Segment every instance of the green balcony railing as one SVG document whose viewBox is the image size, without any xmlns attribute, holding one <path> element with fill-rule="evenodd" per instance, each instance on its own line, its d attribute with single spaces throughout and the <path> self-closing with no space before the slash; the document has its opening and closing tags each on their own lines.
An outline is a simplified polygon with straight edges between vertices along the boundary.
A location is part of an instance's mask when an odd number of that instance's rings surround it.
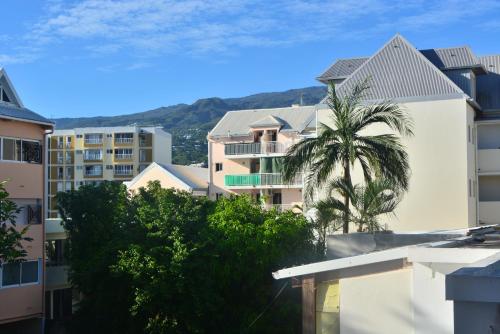
<svg viewBox="0 0 500 334">
<path fill-rule="evenodd" d="M 255 173 L 253 174 L 227 175 L 225 175 L 225 186 L 263 186 L 286 185 L 302 185 L 302 175 L 297 175 L 291 182 L 285 183 L 283 179 L 282 174 L 278 173 Z"/>
<path fill-rule="evenodd" d="M 237 143 L 225 144 L 225 155 L 239 155 L 256 154 L 260 154 L 261 152 L 261 143 L 257 142 L 255 143 Z"/>
</svg>

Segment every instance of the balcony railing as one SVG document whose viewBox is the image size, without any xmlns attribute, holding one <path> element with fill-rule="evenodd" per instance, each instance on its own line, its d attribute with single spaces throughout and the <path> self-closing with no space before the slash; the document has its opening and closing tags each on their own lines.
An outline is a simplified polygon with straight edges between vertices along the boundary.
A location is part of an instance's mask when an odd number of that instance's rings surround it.
<svg viewBox="0 0 500 334">
<path fill-rule="evenodd" d="M 116 144 L 129 144 L 133 143 L 133 137 L 128 138 L 124 137 L 118 137 L 114 139 L 114 140 Z"/>
<path fill-rule="evenodd" d="M 279 185 L 288 186 L 297 186 L 302 185 L 302 175 L 296 175 L 294 179 L 289 182 L 285 183 L 283 179 L 282 174 L 278 173 L 254 173 L 252 174 L 229 175 L 225 175 L 225 186 L 231 187 L 240 186 L 248 187 L 265 186 L 275 186 Z"/>
<path fill-rule="evenodd" d="M 115 175 L 122 175 L 120 176 L 127 175 L 132 175 L 133 173 L 133 169 L 115 169 L 114 172 Z"/>
<path fill-rule="evenodd" d="M 290 143 L 281 143 L 283 142 L 269 141 L 271 142 L 243 143 L 235 143 L 225 144 L 225 155 L 233 156 L 240 155 L 246 155 L 269 154 L 273 154 L 286 153 L 286 152 L 290 146 Z"/>
<path fill-rule="evenodd" d="M 275 209 L 279 212 L 283 212 L 288 210 L 292 210 L 296 207 L 294 205 L 288 204 L 265 204 L 264 207 L 265 210 L 270 210 Z"/>
<path fill-rule="evenodd" d="M 117 160 L 127 160 L 132 159 L 133 155 L 131 154 L 121 153 L 119 153 L 114 155 L 116 161 Z"/>
<path fill-rule="evenodd" d="M 102 160 L 102 154 L 85 154 L 84 157 L 84 161 L 90 160 L 97 161 Z"/>
<path fill-rule="evenodd" d="M 85 138 L 84 140 L 85 144 L 102 144 L 102 141 L 103 143 L 102 137 L 97 137 L 99 138 L 93 137 L 89 137 L 91 138 Z"/>
</svg>

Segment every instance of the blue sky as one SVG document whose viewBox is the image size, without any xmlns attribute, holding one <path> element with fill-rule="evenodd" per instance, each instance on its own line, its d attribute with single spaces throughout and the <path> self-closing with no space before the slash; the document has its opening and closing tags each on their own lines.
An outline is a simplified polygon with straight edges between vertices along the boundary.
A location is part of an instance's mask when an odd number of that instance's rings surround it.
<svg viewBox="0 0 500 334">
<path fill-rule="evenodd" d="M 480 0 L 473 2 L 462 0 L 422 1 L 417 0 L 395 1 L 369 0 L 261 0 L 192 0 L 180 1 L 158 0 L 125 0 L 121 1 L 99 0 L 1 0 L 2 18 L 0 22 L 0 66 L 5 68 L 27 107 L 48 117 L 107 116 L 137 112 L 178 103 L 190 103 L 205 97 L 237 97 L 261 92 L 278 91 L 316 85 L 315 77 L 337 58 L 370 55 L 398 31 L 419 49 L 463 45 L 470 45 L 477 55 L 500 54 L 500 1 Z"/>
</svg>

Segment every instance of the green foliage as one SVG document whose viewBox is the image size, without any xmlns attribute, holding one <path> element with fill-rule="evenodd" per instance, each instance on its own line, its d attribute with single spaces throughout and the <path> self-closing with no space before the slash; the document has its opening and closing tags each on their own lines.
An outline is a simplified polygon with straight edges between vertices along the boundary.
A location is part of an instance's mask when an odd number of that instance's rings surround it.
<svg viewBox="0 0 500 334">
<path fill-rule="evenodd" d="M 120 126 L 133 124 L 146 125 L 159 125 L 172 134 L 173 144 L 173 163 L 178 164 L 207 163 L 207 144 L 206 137 L 209 132 L 228 110 L 233 110 L 288 107 L 295 103 L 299 103 L 301 95 L 304 105 L 314 105 L 323 99 L 326 93 L 326 87 L 309 87 L 290 90 L 284 92 L 262 93 L 240 98 L 230 98 L 226 99 L 214 98 L 201 99 L 192 104 L 179 104 L 138 113 L 126 115 L 107 117 L 65 118 L 55 119 L 58 130 L 79 127 L 114 126 Z"/>
<path fill-rule="evenodd" d="M 330 110 L 331 125 L 321 123 L 319 135 L 315 138 L 308 138 L 299 142 L 291 147 L 285 158 L 284 175 L 285 180 L 291 180 L 299 172 L 307 170 L 306 182 L 307 180 L 306 192 L 310 200 L 315 189 L 320 188 L 337 176 L 336 173 L 341 172 L 344 184 L 352 184 L 351 171 L 355 163 L 359 163 L 366 182 L 376 177 L 381 177 L 391 181 L 402 190 L 407 190 L 409 182 L 410 172 L 408 156 L 398 136 L 391 133 L 376 135 L 367 135 L 366 130 L 374 126 L 381 125 L 385 126 L 388 132 L 394 132 L 403 136 L 412 136 L 413 122 L 409 115 L 397 105 L 386 101 L 373 105 L 367 105 L 362 102 L 369 89 L 369 79 L 355 85 L 350 92 L 343 97 L 339 97 L 336 93 L 335 87 L 331 85 L 327 98 L 327 103 Z M 349 197 L 344 195 L 343 231 L 348 234 L 349 222 Z"/>
<path fill-rule="evenodd" d="M 97 187 L 83 187 L 71 193 L 61 194 L 59 201 L 70 240 L 70 273 L 72 281 L 85 296 L 74 322 L 75 333 L 90 331 L 112 333 L 291 333 L 300 332 L 300 289 L 285 288 L 277 300 L 259 317 L 285 282 L 272 280 L 271 272 L 281 268 L 314 260 L 314 249 L 311 227 L 304 217 L 290 212 L 264 211 L 248 197 L 235 197 L 214 202 L 170 189 L 162 189 L 158 183 L 150 183 L 148 187 L 128 197 L 122 186 L 105 183 Z"/>
<path fill-rule="evenodd" d="M 16 216 L 20 213 L 20 209 L 13 201 L 9 200 L 9 194 L 5 188 L 6 182 L 2 181 L 0 184 L 0 263 L 18 260 L 26 256 L 26 252 L 22 246 L 22 241 L 31 241 L 32 239 L 28 237 L 25 237 L 28 227 L 26 227 L 19 231 L 16 227 Z"/>
</svg>

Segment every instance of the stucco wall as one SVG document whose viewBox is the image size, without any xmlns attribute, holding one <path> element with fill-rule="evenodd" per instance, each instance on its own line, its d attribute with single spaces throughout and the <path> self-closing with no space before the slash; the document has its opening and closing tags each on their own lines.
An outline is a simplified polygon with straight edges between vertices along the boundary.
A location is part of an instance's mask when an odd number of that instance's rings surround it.
<svg viewBox="0 0 500 334">
<path fill-rule="evenodd" d="M 471 208 L 469 204 L 468 191 L 468 185 L 469 173 L 474 172 L 468 162 L 473 148 L 468 146 L 467 127 L 470 115 L 467 111 L 465 99 L 455 99 L 421 102 L 414 102 L 402 104 L 403 108 L 410 114 L 414 122 L 414 137 L 402 139 L 410 158 L 411 175 L 409 191 L 396 210 L 396 217 L 386 217 L 381 220 L 383 224 L 387 223 L 388 227 L 396 231 L 423 231 L 427 230 L 463 228 L 475 225 L 474 213 L 470 213 Z M 387 128 L 380 126 L 375 126 L 368 129 L 365 133 L 370 135 L 390 132 Z M 319 121 L 329 124 L 329 110 L 324 109 L 317 112 Z M 355 183 L 362 180 L 361 170 L 358 165 L 354 172 Z"/>
<path fill-rule="evenodd" d="M 412 278 L 412 269 L 401 269 L 382 273 L 350 278 L 340 279 L 340 334 L 376 334 L 399 333 L 397 334 L 413 333 L 413 314 L 411 302 Z"/>
</svg>

